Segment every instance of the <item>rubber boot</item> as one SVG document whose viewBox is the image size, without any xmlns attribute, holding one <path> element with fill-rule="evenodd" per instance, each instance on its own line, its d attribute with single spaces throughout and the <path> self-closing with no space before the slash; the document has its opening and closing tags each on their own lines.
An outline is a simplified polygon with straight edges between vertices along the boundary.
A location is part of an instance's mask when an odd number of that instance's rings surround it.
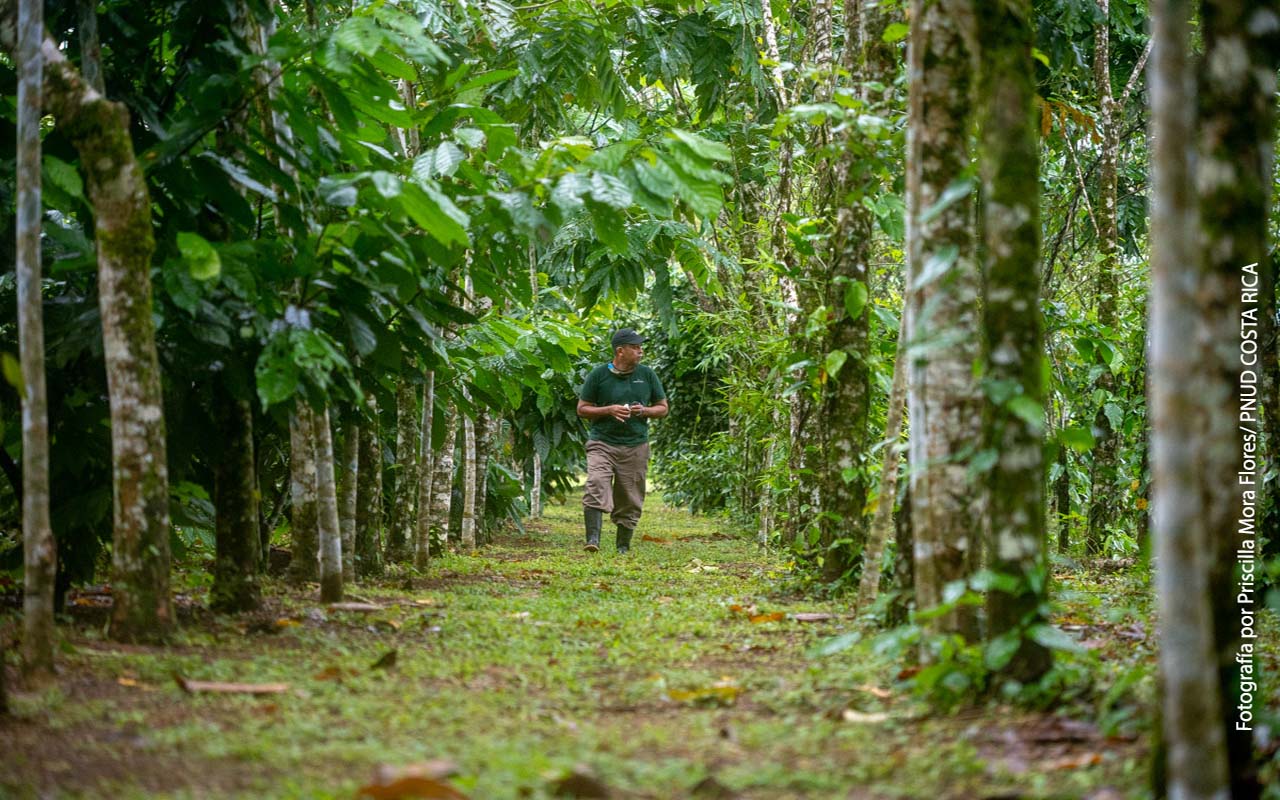
<svg viewBox="0 0 1280 800">
<path fill-rule="evenodd" d="M 586 535 L 586 541 L 584 549 L 589 552 L 595 552 L 599 550 L 600 541 L 603 522 L 603 510 L 584 506 L 584 520 Z"/>
<path fill-rule="evenodd" d="M 618 525 L 616 535 L 616 541 L 617 553 L 620 555 L 627 554 L 629 551 L 633 530 Z"/>
</svg>

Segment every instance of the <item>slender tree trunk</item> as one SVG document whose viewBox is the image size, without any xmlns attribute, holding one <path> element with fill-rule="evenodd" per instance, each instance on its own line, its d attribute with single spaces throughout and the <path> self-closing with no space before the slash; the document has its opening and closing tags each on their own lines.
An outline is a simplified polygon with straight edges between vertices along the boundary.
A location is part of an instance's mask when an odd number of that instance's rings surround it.
<svg viewBox="0 0 1280 800">
<path fill-rule="evenodd" d="M 289 578 L 294 584 L 319 580 L 318 563 L 318 522 L 317 473 L 314 414 L 304 401 L 298 400 L 290 417 L 292 518 L 291 522 L 292 556 L 289 567 Z"/>
<path fill-rule="evenodd" d="M 1229 784 L 1226 745 L 1221 723 L 1223 707 L 1214 648 L 1208 560 L 1213 556 L 1205 504 L 1206 483 L 1233 477 L 1208 473 L 1203 463 L 1207 443 L 1197 423 L 1206 391 L 1222 407 L 1214 412 L 1221 417 L 1229 389 L 1211 376 L 1217 364 L 1205 364 L 1187 343 L 1188 332 L 1200 330 L 1199 284 L 1202 278 L 1197 244 L 1196 203 L 1191 165 L 1195 125 L 1195 105 L 1190 50 L 1190 4 L 1184 0 L 1156 0 L 1152 4 L 1153 66 L 1151 82 L 1153 156 L 1151 339 L 1151 394 L 1155 538 L 1159 568 L 1156 573 L 1160 625 L 1163 735 L 1166 749 L 1165 778 L 1170 798 L 1227 798 Z M 1229 345 L 1235 337 L 1217 343 Z"/>
<path fill-rule="evenodd" d="M 359 480 L 361 429 L 356 415 L 352 414 L 349 423 L 344 426 L 342 442 L 342 474 L 339 490 L 339 499 L 343 580 L 344 584 L 355 583 L 355 550 Z"/>
<path fill-rule="evenodd" d="M 371 394 L 368 398 L 368 421 L 361 427 L 355 536 L 356 560 L 356 573 L 360 578 L 381 574 L 381 557 L 382 482 L 383 466 L 377 401 Z"/>
<path fill-rule="evenodd" d="M 101 48 L 98 30 L 97 7 L 97 0 L 77 0 L 78 30 L 81 49 L 81 71 L 87 84 L 100 94 L 106 96 L 101 66 Z"/>
<path fill-rule="evenodd" d="M 884 444 L 884 454 L 876 508 L 866 547 L 856 607 L 859 614 L 871 608 L 879 591 L 883 554 L 894 525 L 893 511 L 896 501 L 900 453 L 899 442 L 902 427 L 906 390 L 907 362 L 904 331 L 900 330 L 891 391 L 889 399 Z"/>
<path fill-rule="evenodd" d="M 542 460 L 540 454 L 535 450 L 533 457 L 533 471 L 530 500 L 530 510 L 531 518 L 536 519 L 540 519 L 542 515 L 542 496 L 541 492 L 542 478 Z"/>
<path fill-rule="evenodd" d="M 420 417 L 415 386 L 402 378 L 397 387 L 397 417 L 396 460 L 392 515 L 386 550 L 387 563 L 403 562 L 409 559 L 409 545 L 413 541 L 414 523 L 414 499 L 418 490 L 417 459 L 420 442 Z"/>
<path fill-rule="evenodd" d="M 446 403 L 443 416 L 446 427 L 446 434 L 442 445 L 435 458 L 435 475 L 432 482 L 433 492 L 431 511 L 431 539 L 432 555 L 442 555 L 448 543 L 454 475 L 454 455 L 456 443 L 457 423 L 453 407 Z"/>
<path fill-rule="evenodd" d="M 1038 137 L 1031 0 L 975 0 L 982 61 L 979 76 L 977 110 L 982 120 L 979 161 L 982 167 L 984 310 L 985 377 L 993 385 L 1009 387 L 1009 398 L 987 398 L 984 446 L 998 455 L 987 477 L 989 526 L 988 565 L 996 573 L 1017 578 L 1017 587 L 1009 591 L 993 588 L 987 592 L 987 636 L 993 640 L 1005 635 L 1017 637 L 1020 645 L 1003 671 L 1021 682 L 1036 680 L 1053 665 L 1050 650 L 1022 633 L 1025 627 L 1046 622 L 1040 610 L 1046 595 L 1048 574 L 1044 554 L 1046 535 L 1043 449 L 1045 390 L 1042 375 L 1043 337 L 1040 308 Z"/>
<path fill-rule="evenodd" d="M 475 515 L 478 537 L 481 543 L 486 544 L 491 541 L 490 532 L 487 527 L 488 466 L 497 447 L 497 429 L 500 428 L 501 418 L 495 418 L 486 408 L 480 414 L 476 423 L 476 494 Z"/>
<path fill-rule="evenodd" d="M 43 8 L 41 0 L 22 0 L 18 10 L 18 53 L 19 85 L 17 181 L 17 237 L 16 260 L 19 336 L 22 383 L 22 472 L 20 500 L 24 547 L 23 662 L 27 674 L 40 681 L 53 677 L 55 644 L 54 603 L 56 572 L 56 548 L 51 526 L 49 502 L 49 444 L 43 332 L 41 240 L 41 138 L 43 58 L 40 47 L 44 39 Z M 0 686 L 0 704 L 3 700 L 3 690 Z M 0 658 L 0 674 L 5 670 Z"/>
<path fill-rule="evenodd" d="M 423 569 L 428 566 L 431 555 L 430 550 L 431 510 L 432 488 L 435 475 L 434 452 L 432 446 L 433 413 L 435 400 L 434 383 L 434 371 L 428 371 L 425 376 L 421 421 L 417 496 L 416 501 L 414 558 L 416 567 Z"/>
<path fill-rule="evenodd" d="M 469 552 L 474 552 L 477 546 L 476 531 L 476 500 L 477 478 L 475 423 L 470 417 L 463 415 L 463 502 L 460 541 L 462 547 Z"/>
<path fill-rule="evenodd" d="M 111 412 L 114 508 L 112 637 L 123 640 L 151 640 L 165 637 L 173 624 L 169 584 L 169 551 L 168 482 L 161 386 L 152 315 L 150 264 L 154 250 L 149 193 L 130 140 L 127 110 L 87 85 L 54 40 L 46 35 L 40 47 L 44 59 L 43 106 L 78 150 L 94 215 L 98 268 L 99 300 Z M 16 0 L 0 0 L 0 43 L 12 58 L 16 52 Z"/>
<path fill-rule="evenodd" d="M 318 520 L 317 524 L 320 555 L 320 589 L 322 602 L 338 602 L 342 600 L 344 589 L 343 580 L 341 534 L 339 524 L 331 426 L 327 407 L 312 413 L 314 429 Z"/>
<path fill-rule="evenodd" d="M 1117 325 L 1118 267 L 1117 253 L 1118 245 L 1117 205 L 1118 193 L 1117 160 L 1120 143 L 1115 118 L 1109 57 L 1109 0 L 1098 0 L 1104 20 L 1095 31 L 1094 77 L 1099 104 L 1098 131 L 1102 141 L 1098 170 L 1099 194 L 1095 214 L 1098 229 L 1100 262 L 1097 267 L 1096 295 L 1098 299 L 1097 319 L 1100 326 L 1113 331 Z M 1093 425 L 1096 438 L 1090 475 L 1091 491 L 1086 542 L 1087 554 L 1097 557 L 1103 554 L 1107 529 L 1113 520 L 1118 501 L 1117 484 L 1118 436 L 1104 410 L 1116 389 L 1115 378 L 1108 364 L 1095 382 L 1095 391 L 1101 390 L 1103 399 L 1097 408 Z"/>
<path fill-rule="evenodd" d="M 985 516 L 985 492 L 970 478 L 968 461 L 981 442 L 983 398 L 972 369 L 979 355 L 979 277 L 971 228 L 973 202 L 964 178 L 970 166 L 969 136 L 973 47 L 973 10 L 968 0 L 912 1 L 910 56 L 911 83 L 908 134 L 909 248 L 908 413 L 911 420 L 910 455 L 915 541 L 917 611 L 941 605 L 945 586 L 968 578 L 977 563 Z M 978 637 L 977 610 L 961 606 L 925 623 L 936 633 L 957 633 L 972 641 Z"/>
<path fill-rule="evenodd" d="M 1244 452 L 1259 455 L 1258 416 L 1243 419 L 1225 410 L 1245 399 L 1258 400 L 1258 367 L 1251 363 L 1246 375 L 1242 335 L 1258 333 L 1259 311 L 1256 294 L 1244 303 L 1245 287 L 1257 287 L 1257 270 L 1269 256 L 1268 218 L 1275 122 L 1276 71 L 1280 63 L 1280 0 L 1206 0 L 1201 6 L 1201 30 L 1204 37 L 1204 66 L 1198 70 L 1198 152 L 1195 181 L 1198 191 L 1202 274 L 1197 295 L 1202 308 L 1201 365 L 1209 379 L 1198 397 L 1202 410 L 1192 418 L 1206 424 L 1204 445 L 1200 448 L 1203 509 L 1202 528 L 1209 541 L 1209 586 L 1213 611 L 1214 650 L 1223 705 L 1220 723 L 1225 734 L 1233 800 L 1261 797 L 1250 731 L 1239 731 L 1236 724 L 1243 675 L 1236 656 L 1244 649 L 1240 614 L 1257 606 L 1257 601 L 1236 604 L 1240 582 L 1237 547 L 1256 543 L 1256 537 L 1243 536 L 1238 523 L 1247 507 L 1257 508 L 1257 484 L 1242 485 L 1236 476 L 1245 466 Z"/>
<path fill-rule="evenodd" d="M 915 544 L 910 483 L 908 483 L 901 505 L 901 511 L 895 520 L 895 537 L 897 545 L 895 552 L 892 584 L 894 592 L 893 599 L 886 612 L 886 627 L 896 627 L 907 623 L 913 606 L 913 599 L 916 595 L 916 583 L 914 550 Z"/>
<path fill-rule="evenodd" d="M 223 385 L 214 389 L 219 437 L 214 468 L 214 495 L 216 554 L 210 604 L 214 610 L 233 613 L 257 609 L 261 602 L 260 568 L 261 554 L 258 520 L 259 514 L 254 452 L 252 407 L 247 400 L 234 397 Z"/>
<path fill-rule="evenodd" d="M 1057 462 L 1061 472 L 1055 482 L 1055 509 L 1058 527 L 1057 534 L 1057 549 L 1060 554 L 1067 554 L 1070 545 L 1071 523 L 1071 503 L 1070 492 L 1069 457 L 1066 446 L 1062 446 L 1059 450 Z"/>
</svg>

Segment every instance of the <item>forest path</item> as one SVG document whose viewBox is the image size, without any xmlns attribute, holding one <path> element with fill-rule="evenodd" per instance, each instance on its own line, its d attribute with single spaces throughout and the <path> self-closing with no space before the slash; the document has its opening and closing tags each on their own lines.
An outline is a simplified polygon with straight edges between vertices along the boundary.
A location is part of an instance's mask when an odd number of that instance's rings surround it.
<svg viewBox="0 0 1280 800">
<path fill-rule="evenodd" d="M 306 595 L 273 585 L 268 609 L 248 619 L 197 614 L 168 649 L 105 643 L 87 624 L 68 629 L 70 646 L 59 690 L 16 697 L 18 720 L 0 723 L 0 796 L 225 797 L 353 798 L 380 765 L 398 768 L 444 758 L 457 768 L 447 783 L 474 800 L 556 797 L 673 798 L 831 798 L 1124 797 L 1142 786 L 1145 764 L 1137 745 L 1105 743 L 1091 725 L 996 708 L 938 717 L 891 685 L 896 669 L 863 643 L 828 657 L 814 655 L 817 646 L 853 629 L 846 606 L 780 594 L 784 560 L 724 531 L 721 522 L 668 508 L 652 496 L 629 557 L 615 556 L 611 528 L 600 553 L 582 552 L 579 503 L 547 506 L 545 519 L 522 534 L 504 535 L 474 556 L 450 556 L 434 563 L 424 578 L 408 576 L 353 588 L 369 610 L 327 610 Z M 179 691 L 172 676 L 198 680 L 288 683 L 288 691 L 263 697 Z M 448 796 L 399 794 L 387 788 L 379 797 Z"/>
</svg>

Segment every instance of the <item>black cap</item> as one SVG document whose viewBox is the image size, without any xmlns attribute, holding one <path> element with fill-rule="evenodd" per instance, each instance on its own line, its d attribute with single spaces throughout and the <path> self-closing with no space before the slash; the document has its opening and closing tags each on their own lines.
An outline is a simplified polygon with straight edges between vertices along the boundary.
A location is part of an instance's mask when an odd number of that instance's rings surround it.
<svg viewBox="0 0 1280 800">
<path fill-rule="evenodd" d="M 625 345 L 637 345 L 641 344 L 645 341 L 644 337 L 639 334 L 634 330 L 629 328 L 624 328 L 619 330 L 612 336 L 611 343 L 614 348 Z"/>
</svg>

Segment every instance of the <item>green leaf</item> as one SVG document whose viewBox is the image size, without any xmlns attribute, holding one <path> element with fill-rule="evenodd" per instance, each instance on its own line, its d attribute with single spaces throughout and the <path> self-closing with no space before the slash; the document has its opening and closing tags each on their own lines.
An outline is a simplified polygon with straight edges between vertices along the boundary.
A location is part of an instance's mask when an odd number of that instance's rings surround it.
<svg viewBox="0 0 1280 800">
<path fill-rule="evenodd" d="M 973 189 L 974 183 L 970 178 L 960 178 L 949 185 L 934 203 L 921 214 L 920 220 L 921 224 L 928 223 L 940 216 L 947 208 L 969 195 Z"/>
<path fill-rule="evenodd" d="M 189 232 L 178 232 L 177 237 L 177 244 L 191 276 L 198 280 L 208 280 L 218 277 L 221 271 L 221 261 L 217 252 L 211 244 L 198 234 Z"/>
<path fill-rule="evenodd" d="M 83 181 L 77 169 L 73 166 L 53 156 L 45 155 L 42 160 L 43 183 L 51 184 L 74 199 L 83 199 Z"/>
<path fill-rule="evenodd" d="M 466 127 L 459 127 L 453 131 L 453 136 L 454 140 L 466 147 L 473 149 L 478 149 L 484 146 L 485 142 L 485 135 L 484 131 L 476 128 Z"/>
<path fill-rule="evenodd" d="M 1062 428 L 1057 434 L 1060 442 L 1078 452 L 1083 453 L 1090 451 L 1095 445 L 1096 441 L 1091 431 L 1085 427 Z"/>
<path fill-rule="evenodd" d="M 1040 432 L 1044 427 L 1044 409 L 1041 403 L 1024 394 L 1020 394 L 1011 398 L 1006 405 L 1010 412 L 1026 422 L 1033 431 Z"/>
<path fill-rule="evenodd" d="M 1103 412 L 1107 419 L 1113 432 L 1120 430 L 1123 420 L 1123 412 L 1119 405 L 1113 402 L 1109 402 L 1103 405 Z"/>
<path fill-rule="evenodd" d="M 466 157 L 462 150 L 454 142 L 446 141 L 418 156 L 415 160 L 412 173 L 415 178 L 422 179 L 430 179 L 443 176 L 452 176 Z"/>
<path fill-rule="evenodd" d="M 883 42 L 892 43 L 902 40 L 908 35 L 909 29 L 907 25 L 902 23 L 892 23 L 886 27 L 881 37 Z"/>
<path fill-rule="evenodd" d="M 844 295 L 844 303 L 846 311 L 852 320 L 859 320 L 866 306 L 869 294 L 867 286 L 864 282 L 855 280 L 848 283 Z"/>
<path fill-rule="evenodd" d="M 1010 661 L 1020 648 L 1021 644 L 1020 632 L 1015 630 L 1007 632 L 988 642 L 984 649 L 984 663 L 987 669 L 994 671 L 1002 670 Z"/>
<path fill-rule="evenodd" d="M 596 171 L 591 175 L 591 197 L 598 202 L 619 210 L 628 208 L 632 203 L 632 196 L 630 190 L 622 181 L 611 175 Z"/>
<path fill-rule="evenodd" d="M 494 70 L 481 73 L 471 78 L 458 86 L 457 93 L 463 93 L 510 79 L 519 75 L 521 71 L 514 69 Z"/>
<path fill-rule="evenodd" d="M 466 227 L 469 223 L 469 217 L 454 205 L 450 199 L 428 182 L 404 184 L 401 199 L 402 207 L 416 223 L 435 239 L 446 246 L 456 245 L 463 247 L 468 245 L 469 241 Z"/>
<path fill-rule="evenodd" d="M 1080 644 L 1066 632 L 1054 626 L 1047 624 L 1040 624 L 1030 628 L 1029 637 L 1043 646 L 1052 650 L 1058 650 L 1079 653 L 1084 651 Z"/>
<path fill-rule="evenodd" d="M 859 642 L 863 638 L 860 631 L 852 631 L 826 640 L 811 648 L 808 654 L 810 658 L 831 656 L 849 649 Z"/>
<path fill-rule="evenodd" d="M 824 369 L 829 377 L 835 377 L 848 359 L 848 353 L 843 350 L 836 350 L 828 353 L 824 360 Z"/>
<path fill-rule="evenodd" d="M 4 379 L 18 392 L 19 396 L 25 396 L 24 384 L 20 362 L 14 355 L 8 352 L 4 352 L 0 354 L 0 369 L 2 369 Z"/>
<path fill-rule="evenodd" d="M 994 467 L 999 459 L 999 452 L 993 449 L 985 449 L 976 453 L 970 461 L 970 468 L 974 473 L 979 474 L 986 473 Z"/>
<path fill-rule="evenodd" d="M 726 145 L 706 139 L 695 134 L 674 128 L 669 131 L 671 136 L 683 144 L 696 155 L 705 159 L 728 162 L 732 160 L 732 152 Z"/>
</svg>

